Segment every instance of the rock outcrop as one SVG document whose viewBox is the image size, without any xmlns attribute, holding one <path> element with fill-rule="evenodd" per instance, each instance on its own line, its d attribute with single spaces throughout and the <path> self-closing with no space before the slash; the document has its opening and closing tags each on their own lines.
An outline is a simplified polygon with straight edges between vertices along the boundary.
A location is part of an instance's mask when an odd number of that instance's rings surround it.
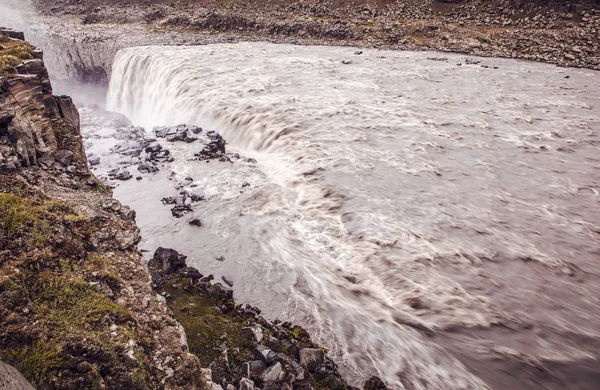
<svg viewBox="0 0 600 390">
<path fill-rule="evenodd" d="M 87 172 L 87 165 L 84 159 L 85 153 L 80 134 L 78 113 L 71 99 L 66 96 L 53 96 L 48 73 L 41 58 L 33 58 L 34 49 L 30 45 L 5 35 L 1 35 L 8 39 L 8 43 L 20 44 L 25 53 L 29 53 L 32 58 L 23 61 L 0 74 L 0 168 L 7 169 L 21 167 L 40 166 L 47 169 L 52 167 L 63 170 L 70 166 L 72 171 Z M 2 51 L 13 52 L 14 48 L 0 50 L 0 56 L 10 56 Z M 5 30 L 1 30 L 0 34 L 8 34 Z"/>
</svg>

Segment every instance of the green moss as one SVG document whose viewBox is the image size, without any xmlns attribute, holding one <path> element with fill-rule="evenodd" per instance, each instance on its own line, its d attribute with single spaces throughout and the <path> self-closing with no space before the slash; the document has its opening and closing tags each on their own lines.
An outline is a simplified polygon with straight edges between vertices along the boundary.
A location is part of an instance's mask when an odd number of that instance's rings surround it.
<svg viewBox="0 0 600 390">
<path fill-rule="evenodd" d="M 173 288 L 172 283 L 166 282 L 165 289 L 169 296 L 167 302 L 177 321 L 181 323 L 185 330 L 190 351 L 198 356 L 202 365 L 206 367 L 220 356 L 220 345 L 223 341 L 220 336 L 227 333 L 227 343 L 230 351 L 239 349 L 239 353 L 229 357 L 234 362 L 241 363 L 251 359 L 251 342 L 241 336 L 242 329 L 246 324 L 224 316 L 218 308 L 208 299 L 193 292 L 188 293 L 183 288 L 184 282 L 177 288 Z"/>
<path fill-rule="evenodd" d="M 13 364 L 26 378 L 29 378 L 36 382 L 48 371 L 61 366 L 62 361 L 60 357 L 61 349 L 56 343 L 50 342 L 37 341 L 35 344 L 13 349 L 9 352 L 8 357 L 9 363 Z"/>
<path fill-rule="evenodd" d="M 32 291 L 35 297 L 34 311 L 42 317 L 49 327 L 54 327 L 61 332 L 75 332 L 95 330 L 113 323 L 121 323 L 134 320 L 128 310 L 112 301 L 101 293 L 96 292 L 92 285 L 79 277 L 72 275 L 66 276 L 55 273 L 44 273 L 39 275 Z"/>
<path fill-rule="evenodd" d="M 35 201 L 30 198 L 23 198 L 16 195 L 5 193 L 0 193 L 0 227 L 9 233 L 12 234 L 16 233 L 25 227 L 32 224 L 38 216 L 42 210 L 39 206 L 34 203 Z"/>
</svg>

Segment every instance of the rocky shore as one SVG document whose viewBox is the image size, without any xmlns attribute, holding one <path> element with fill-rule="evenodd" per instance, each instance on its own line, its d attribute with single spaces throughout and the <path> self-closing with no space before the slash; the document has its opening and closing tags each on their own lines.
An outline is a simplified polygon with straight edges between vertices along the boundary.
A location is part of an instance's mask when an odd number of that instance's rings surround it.
<svg viewBox="0 0 600 390">
<path fill-rule="evenodd" d="M 107 186 L 90 171 L 102 163 L 99 156 L 86 155 L 85 147 L 93 138 L 81 136 L 79 112 L 68 96 L 54 96 L 41 52 L 24 41 L 22 35 L 3 28 L 0 32 L 0 164 L 0 351 L 0 368 L 10 376 L 1 383 L 18 383 L 28 389 L 12 366 L 19 370 L 35 387 L 42 389 L 118 388 L 141 389 L 350 389 L 323 348 L 313 343 L 305 330 L 289 323 L 270 322 L 261 317 L 259 308 L 234 304 L 230 280 L 217 281 L 186 265 L 184 256 L 171 249 L 159 248 L 146 266 L 137 245 L 141 239 L 134 211 L 113 198 L 109 185 L 116 180 L 130 180 L 133 175 L 124 169 L 110 170 L 105 178 Z M 154 138 L 142 129 L 130 126 L 121 116 L 105 113 L 108 118 L 127 131 L 119 132 L 121 140 L 111 151 L 126 167 L 135 166 L 139 176 L 156 174 L 173 157 L 155 138 L 165 138 L 166 142 L 198 142 L 197 162 L 223 161 L 228 163 L 245 159 L 239 155 L 226 153 L 224 139 L 217 133 L 190 126 L 155 129 Z M 200 195 L 186 193 L 164 201 L 174 207 L 173 215 L 186 211 L 191 202 L 203 200 Z M 386 389 L 385 385 L 377 378 L 371 378 L 364 389 Z M 202 225 L 200 219 L 191 219 L 189 224 Z"/>
<path fill-rule="evenodd" d="M 162 36 L 177 35 L 177 43 L 190 44 L 263 39 L 278 42 L 311 43 L 393 48 L 403 50 L 433 50 L 546 62 L 566 66 L 600 69 L 600 11 L 592 1 L 574 4 L 564 2 L 550 6 L 535 2 L 481 1 L 412 1 L 380 2 L 370 5 L 359 2 L 334 2 L 326 3 L 314 1 L 284 2 L 192 2 L 182 1 L 172 4 L 132 1 L 126 3 L 114 1 L 100 3 L 90 0 L 84 2 L 64 0 L 59 3 L 37 0 L 36 4 L 39 9 L 58 23 L 64 17 L 78 17 L 82 24 L 72 33 L 84 44 L 116 39 L 110 31 L 143 28 L 146 36 L 156 36 L 145 40 L 160 42 Z M 136 40 L 129 35 L 128 41 L 119 44 L 129 45 Z"/>
</svg>

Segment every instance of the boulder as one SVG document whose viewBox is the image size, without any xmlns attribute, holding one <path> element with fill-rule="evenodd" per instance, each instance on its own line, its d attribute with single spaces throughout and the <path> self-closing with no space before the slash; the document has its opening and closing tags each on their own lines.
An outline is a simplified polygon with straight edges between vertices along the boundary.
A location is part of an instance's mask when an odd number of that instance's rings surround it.
<svg viewBox="0 0 600 390">
<path fill-rule="evenodd" d="M 272 365 L 266 369 L 260 377 L 263 382 L 273 382 L 277 383 L 281 382 L 286 378 L 286 374 L 282 367 L 281 363 L 277 362 Z"/>
<path fill-rule="evenodd" d="M 68 150 L 61 149 L 63 150 L 58 150 L 55 154 L 55 160 L 62 164 L 62 165 L 67 166 L 71 164 L 73 160 L 74 154 L 74 153 Z"/>
<path fill-rule="evenodd" d="M 255 359 L 260 360 L 268 364 L 269 364 L 276 360 L 277 354 L 270 349 L 263 345 L 259 345 L 253 350 Z"/>
<path fill-rule="evenodd" d="M 304 348 L 299 351 L 300 364 L 308 369 L 309 371 L 314 372 L 316 368 L 325 362 L 325 354 L 323 350 L 314 348 Z"/>
<path fill-rule="evenodd" d="M 185 261 L 187 257 L 183 255 L 181 255 L 176 251 L 172 249 L 168 248 L 159 247 L 155 252 L 153 257 L 155 260 L 159 260 L 162 264 L 163 273 L 170 274 L 185 266 Z"/>
</svg>

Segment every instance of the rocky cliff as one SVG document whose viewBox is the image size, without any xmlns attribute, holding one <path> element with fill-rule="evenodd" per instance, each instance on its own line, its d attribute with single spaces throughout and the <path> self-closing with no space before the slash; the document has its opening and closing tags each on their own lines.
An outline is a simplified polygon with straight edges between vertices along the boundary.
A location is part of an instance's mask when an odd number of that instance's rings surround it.
<svg viewBox="0 0 600 390">
<path fill-rule="evenodd" d="M 135 213 L 112 198 L 110 192 L 88 172 L 79 127 L 79 115 L 70 98 L 53 96 L 49 78 L 40 53 L 13 32 L 3 30 L 0 57 L 2 65 L 0 76 L 0 360 L 12 365 L 37 387 L 57 389 L 102 388 L 152 389 L 159 388 L 198 388 L 202 386 L 199 359 L 187 351 L 187 344 L 181 326 L 172 318 L 163 298 L 153 292 L 148 271 L 143 264 L 136 245 L 140 237 L 135 222 Z"/>
</svg>

